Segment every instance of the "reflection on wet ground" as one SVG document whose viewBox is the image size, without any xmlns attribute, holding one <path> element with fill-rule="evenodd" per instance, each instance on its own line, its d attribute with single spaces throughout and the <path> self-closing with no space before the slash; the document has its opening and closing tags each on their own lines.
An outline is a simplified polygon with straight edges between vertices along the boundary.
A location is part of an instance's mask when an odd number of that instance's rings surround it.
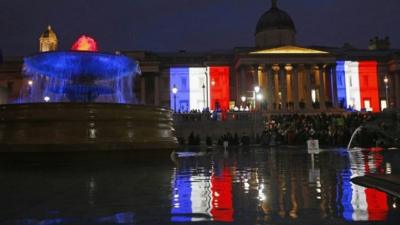
<svg viewBox="0 0 400 225">
<path fill-rule="evenodd" d="M 218 224 L 222 223 L 243 224 L 399 224 L 400 214 L 396 200 L 392 197 L 376 190 L 355 185 L 350 182 L 351 177 L 372 173 L 400 174 L 400 152 L 376 149 L 347 151 L 340 149 L 325 150 L 312 157 L 305 150 L 293 148 L 277 149 L 249 148 L 251 149 L 233 149 L 228 152 L 216 150 L 200 154 L 183 154 L 175 155 L 174 164 L 166 153 L 164 161 L 161 157 L 154 159 L 151 154 L 138 156 L 135 160 L 104 160 L 86 163 L 69 161 L 58 164 L 42 161 L 25 164 L 13 164 L 0 167 L 0 224 L 33 225 L 96 224 L 185 224 L 195 222 L 199 224 Z"/>
</svg>

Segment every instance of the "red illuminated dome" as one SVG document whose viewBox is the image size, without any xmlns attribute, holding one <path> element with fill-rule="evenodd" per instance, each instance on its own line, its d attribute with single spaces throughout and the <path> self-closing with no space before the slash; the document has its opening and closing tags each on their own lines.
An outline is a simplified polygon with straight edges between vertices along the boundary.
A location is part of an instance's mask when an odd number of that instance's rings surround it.
<svg viewBox="0 0 400 225">
<path fill-rule="evenodd" d="M 72 49 L 72 50 L 81 51 L 98 51 L 98 47 L 96 42 L 93 38 L 83 35 L 80 37 L 79 37 L 77 41 L 73 44 Z"/>
</svg>

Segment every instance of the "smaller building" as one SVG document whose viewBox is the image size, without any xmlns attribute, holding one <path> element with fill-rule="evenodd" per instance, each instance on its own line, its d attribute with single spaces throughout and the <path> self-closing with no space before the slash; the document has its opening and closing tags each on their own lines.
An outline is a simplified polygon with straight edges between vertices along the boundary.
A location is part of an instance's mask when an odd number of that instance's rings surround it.
<svg viewBox="0 0 400 225">
<path fill-rule="evenodd" d="M 58 39 L 56 33 L 53 31 L 51 26 L 49 25 L 46 30 L 42 33 L 39 39 L 39 52 L 56 51 L 58 47 Z"/>
</svg>

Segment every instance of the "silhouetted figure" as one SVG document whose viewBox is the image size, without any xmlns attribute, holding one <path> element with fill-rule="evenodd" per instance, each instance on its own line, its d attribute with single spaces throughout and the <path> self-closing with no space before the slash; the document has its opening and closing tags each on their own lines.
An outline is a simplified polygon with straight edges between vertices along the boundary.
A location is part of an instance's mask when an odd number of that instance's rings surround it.
<svg viewBox="0 0 400 225">
<path fill-rule="evenodd" d="M 212 146 L 213 142 L 212 143 L 212 138 L 209 136 L 207 136 L 206 139 L 206 145 L 208 146 Z"/>
</svg>

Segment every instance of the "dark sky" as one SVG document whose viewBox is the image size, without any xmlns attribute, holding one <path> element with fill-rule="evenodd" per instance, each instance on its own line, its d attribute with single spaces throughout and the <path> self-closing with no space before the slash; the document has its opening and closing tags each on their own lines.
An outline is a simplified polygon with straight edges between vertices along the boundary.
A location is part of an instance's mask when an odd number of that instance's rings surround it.
<svg viewBox="0 0 400 225">
<path fill-rule="evenodd" d="M 75 39 L 82 34 L 87 34 L 94 37 L 102 50 L 136 50 L 175 51 L 185 49 L 191 51 L 206 51 L 216 49 L 231 49 L 236 46 L 253 46 L 255 26 L 259 18 L 270 6 L 270 0 L 0 0 L 0 47 L 5 55 L 24 55 L 37 51 L 39 36 L 50 23 L 58 35 L 61 49 L 69 49 Z M 376 36 L 390 36 L 393 48 L 400 48 L 400 0 L 278 0 L 279 7 L 290 14 L 295 22 L 297 30 L 297 44 L 305 45 L 342 46 L 346 41 L 360 48 L 367 48 L 369 38 Z"/>
</svg>

